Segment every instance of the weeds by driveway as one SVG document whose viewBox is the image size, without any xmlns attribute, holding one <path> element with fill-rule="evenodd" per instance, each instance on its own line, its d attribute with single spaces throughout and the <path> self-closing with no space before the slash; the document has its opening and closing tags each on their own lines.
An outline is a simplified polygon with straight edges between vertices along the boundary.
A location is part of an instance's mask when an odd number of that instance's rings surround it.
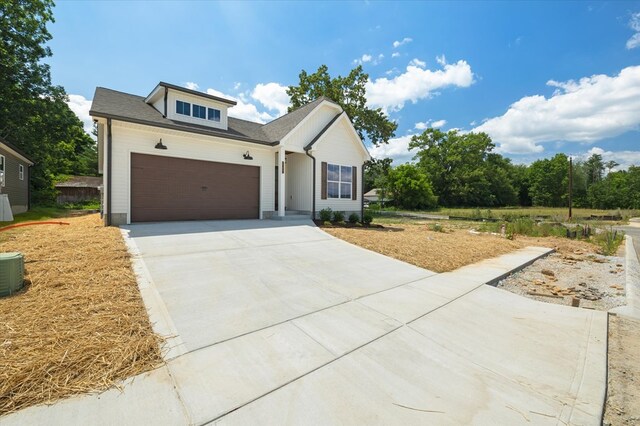
<svg viewBox="0 0 640 426">
<path fill-rule="evenodd" d="M 150 370 L 162 362 L 160 350 L 161 339 L 153 333 L 131 267 L 129 256 L 119 230 L 102 226 L 98 214 L 88 216 L 59 219 L 68 222 L 69 226 L 53 225 L 41 225 L 14 229 L 0 233 L 0 252 L 21 251 L 25 257 L 26 277 L 29 283 L 23 291 L 10 297 L 0 299 L 0 415 L 40 403 L 49 403 L 76 394 L 107 389 L 122 379 Z"/>
</svg>

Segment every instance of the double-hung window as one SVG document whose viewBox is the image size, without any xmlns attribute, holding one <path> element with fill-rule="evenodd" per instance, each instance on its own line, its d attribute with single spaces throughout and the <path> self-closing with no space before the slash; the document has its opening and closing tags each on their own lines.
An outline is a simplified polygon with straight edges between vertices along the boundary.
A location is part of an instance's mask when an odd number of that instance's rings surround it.
<svg viewBox="0 0 640 426">
<path fill-rule="evenodd" d="M 208 114 L 207 119 L 213 121 L 220 122 L 221 118 L 221 115 L 220 110 L 211 108 L 208 108 Z"/>
<path fill-rule="evenodd" d="M 19 180 L 24 180 L 24 165 L 20 164 L 19 165 L 18 170 Z"/>
<path fill-rule="evenodd" d="M 327 198 L 351 199 L 352 195 L 352 166 L 344 166 L 332 164 L 327 164 Z"/>
<path fill-rule="evenodd" d="M 191 104 L 189 103 L 177 100 L 176 103 L 176 113 L 179 114 L 190 116 L 191 114 Z"/>
<path fill-rule="evenodd" d="M 206 107 L 194 104 L 193 105 L 193 117 L 204 119 L 206 118 Z"/>
</svg>

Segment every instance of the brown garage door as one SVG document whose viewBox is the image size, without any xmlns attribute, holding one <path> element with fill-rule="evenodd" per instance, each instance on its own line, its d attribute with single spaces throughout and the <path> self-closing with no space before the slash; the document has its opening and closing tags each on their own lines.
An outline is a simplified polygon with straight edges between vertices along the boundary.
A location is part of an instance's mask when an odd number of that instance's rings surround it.
<svg viewBox="0 0 640 426">
<path fill-rule="evenodd" d="M 185 220 L 230 219 L 254 219 L 259 217 L 259 167 L 140 154 L 133 153 L 131 157 L 131 222 Z"/>
</svg>

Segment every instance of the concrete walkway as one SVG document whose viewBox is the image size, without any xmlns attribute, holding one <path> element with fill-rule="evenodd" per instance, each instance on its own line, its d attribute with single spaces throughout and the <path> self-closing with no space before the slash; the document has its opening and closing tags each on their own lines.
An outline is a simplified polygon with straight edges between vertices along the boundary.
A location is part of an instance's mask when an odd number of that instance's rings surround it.
<svg viewBox="0 0 640 426">
<path fill-rule="evenodd" d="M 547 253 L 548 249 L 530 248 L 444 274 L 436 274 L 354 246 L 330 236 L 306 222 L 246 221 L 135 225 L 125 230 L 135 258 L 144 299 L 158 333 L 174 333 L 165 352 L 166 366 L 127 381 L 122 389 L 65 400 L 50 407 L 33 407 L 0 419 L 2 425 L 47 424 L 278 424 L 600 424 L 606 381 L 607 313 L 537 302 L 485 285 Z"/>
<path fill-rule="evenodd" d="M 626 285 L 625 292 L 627 301 L 626 305 L 611 310 L 612 312 L 632 317 L 640 320 L 640 222 L 640 218 L 631 218 L 629 226 L 620 226 L 615 228 L 625 232 L 625 257 Z"/>
</svg>

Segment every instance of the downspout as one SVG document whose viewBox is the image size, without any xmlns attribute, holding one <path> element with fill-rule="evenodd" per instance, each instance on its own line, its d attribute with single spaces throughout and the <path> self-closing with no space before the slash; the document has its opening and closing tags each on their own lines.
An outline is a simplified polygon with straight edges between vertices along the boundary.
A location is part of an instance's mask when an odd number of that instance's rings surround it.
<svg viewBox="0 0 640 426">
<path fill-rule="evenodd" d="M 316 193 L 316 158 L 312 156 L 309 152 L 310 148 L 309 149 L 305 149 L 305 151 L 306 155 L 310 157 L 313 161 L 312 171 L 313 175 L 312 180 L 312 204 L 311 219 L 315 221 L 316 200 L 315 195 L 316 197 L 315 191 Z"/>
<path fill-rule="evenodd" d="M 365 169 L 366 163 L 363 163 L 361 170 L 361 180 L 360 178 L 361 186 L 361 193 L 360 197 L 361 201 L 361 212 L 360 217 L 362 222 L 364 223 L 364 185 Z"/>
<path fill-rule="evenodd" d="M 163 118 L 165 118 L 167 117 L 168 109 L 168 89 L 169 88 L 165 87 L 164 98 L 164 111 Z"/>
<path fill-rule="evenodd" d="M 112 135 L 111 118 L 107 118 L 107 182 L 106 187 L 107 191 L 106 204 L 107 209 L 106 222 L 106 226 L 111 226 L 112 222 L 111 197 L 112 188 L 111 184 L 112 166 Z"/>
<path fill-rule="evenodd" d="M 30 210 L 31 208 L 31 165 L 27 165 L 27 210 Z"/>
</svg>

